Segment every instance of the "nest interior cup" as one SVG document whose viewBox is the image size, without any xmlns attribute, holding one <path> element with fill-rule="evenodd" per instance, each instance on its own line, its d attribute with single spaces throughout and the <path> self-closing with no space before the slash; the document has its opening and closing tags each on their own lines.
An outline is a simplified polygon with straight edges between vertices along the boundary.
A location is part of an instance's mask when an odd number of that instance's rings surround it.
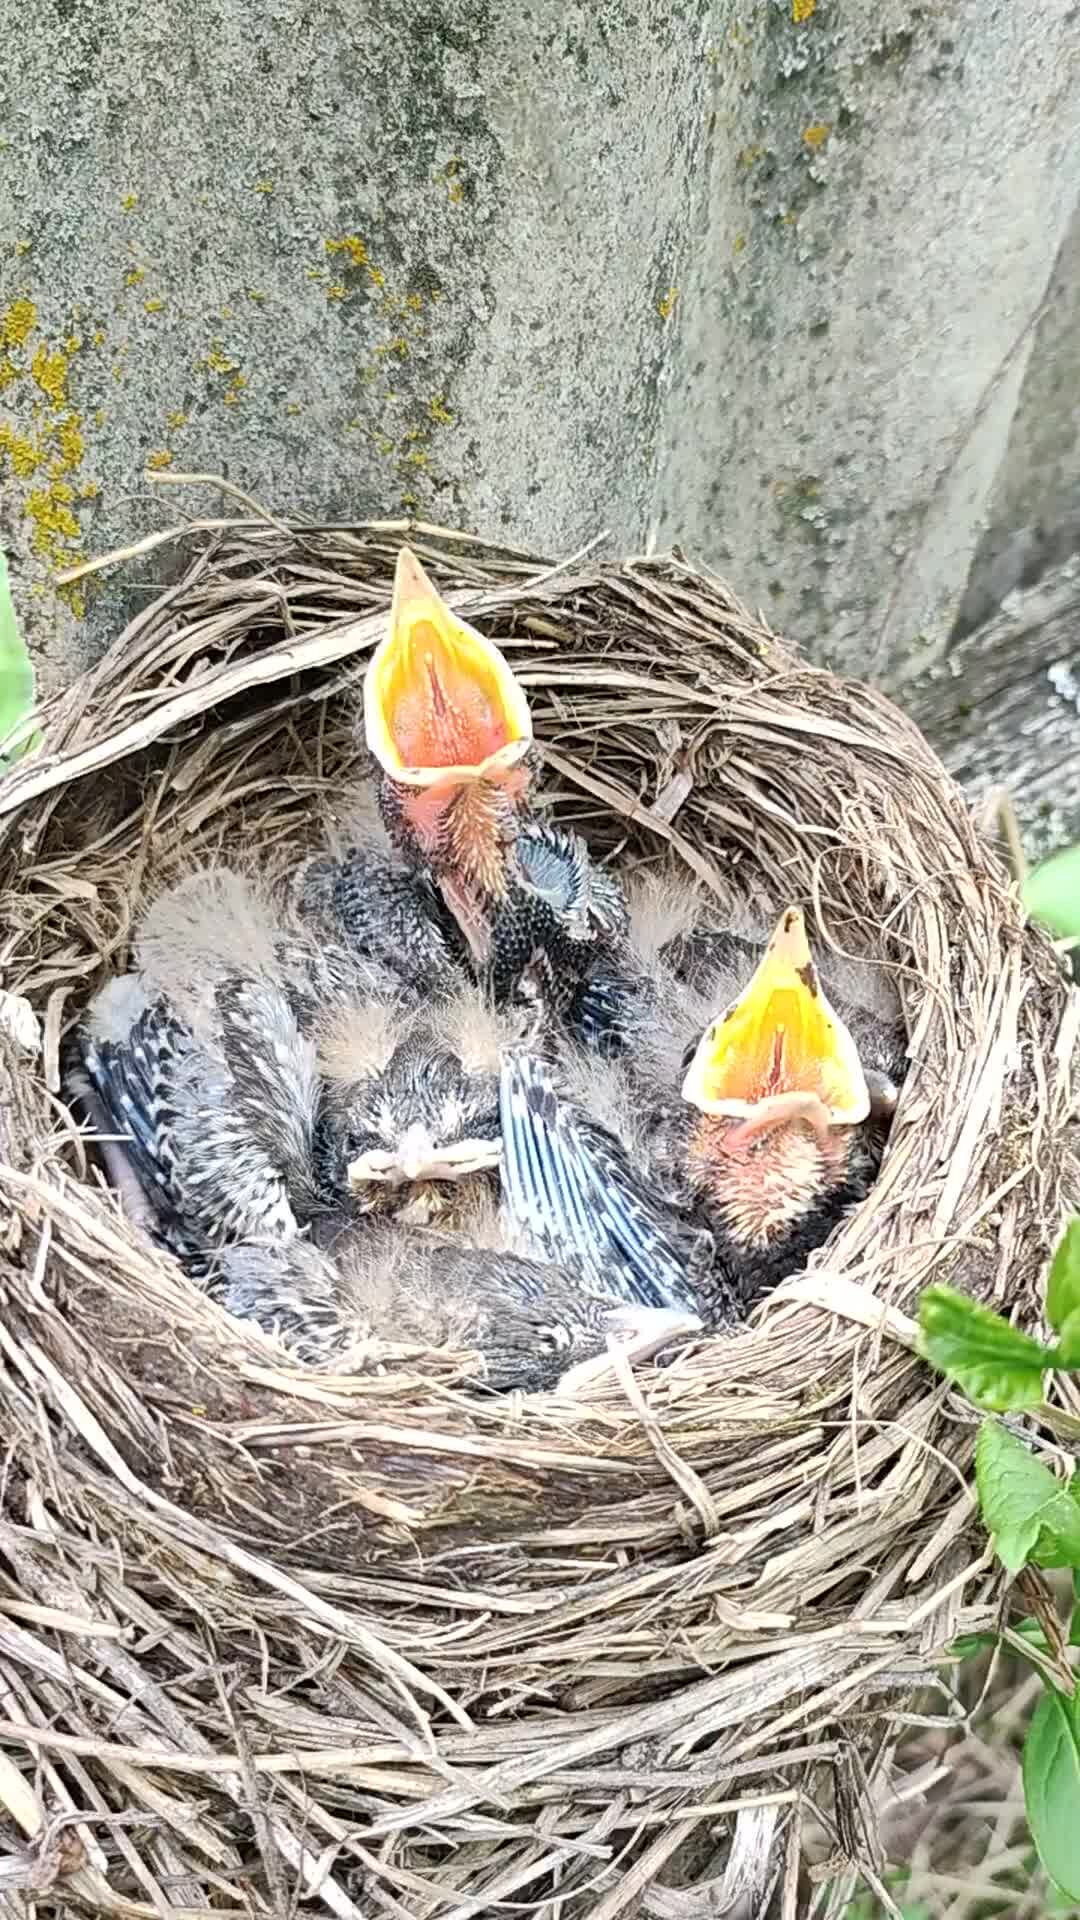
<svg viewBox="0 0 1080 1920">
<path fill-rule="evenodd" d="M 842 1912 L 853 1870 L 876 1868 L 875 1815 L 903 1702 L 959 1628 L 988 1622 L 1000 1592 L 965 1494 L 975 1425 L 912 1353 L 914 1304 L 923 1285 L 944 1278 L 1037 1325 L 1042 1275 L 1071 1175 L 1067 1135 L 1074 1016 L 1052 949 L 1023 924 L 1004 877 L 923 738 L 882 696 L 804 665 L 750 618 L 721 583 L 675 557 L 559 570 L 529 554 L 414 525 L 316 529 L 254 519 L 184 529 L 173 583 L 142 608 L 102 661 L 44 714 L 42 745 L 0 784 L 0 986 L 29 998 L 42 1024 L 39 1059 L 0 1032 L 0 1416 L 5 1452 L 0 1599 L 7 1679 L 0 1798 L 38 1865 L 38 1911 L 148 1914 L 181 1908 L 284 1914 L 297 1888 L 335 1915 L 705 1914 L 741 1896 L 791 1912 Z M 669 1365 L 606 1378 L 584 1397 L 477 1398 L 468 1355 L 386 1350 L 382 1369 L 320 1375 L 217 1309 L 125 1224 L 59 1099 L 61 1038 L 103 977 L 126 964 L 138 905 L 183 858 L 239 858 L 277 867 L 318 842 L 359 772 L 354 727 L 358 675 L 383 629 L 402 537 L 464 616 L 499 642 L 528 690 L 556 809 L 622 865 L 676 858 L 705 889 L 759 888 L 807 907 L 817 934 L 892 969 L 903 999 L 912 1063 L 879 1182 L 812 1263 L 735 1334 L 690 1342 Z M 831 1856 L 832 1881 L 799 1877 Z M 671 1906 L 675 1888 L 716 1905 Z"/>
</svg>

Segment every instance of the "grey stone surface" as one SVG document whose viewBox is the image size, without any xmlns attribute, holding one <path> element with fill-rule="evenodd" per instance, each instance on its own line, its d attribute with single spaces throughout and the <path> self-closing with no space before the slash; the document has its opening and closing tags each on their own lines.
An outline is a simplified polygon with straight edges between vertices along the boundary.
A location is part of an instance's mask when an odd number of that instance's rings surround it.
<svg viewBox="0 0 1080 1920">
<path fill-rule="evenodd" d="M 413 512 L 565 553 L 607 527 L 616 550 L 678 537 L 819 658 L 899 687 L 944 651 L 979 546 L 1071 509 L 1080 427 L 1062 397 L 1079 355 L 1068 233 L 1080 196 L 1080 8 L 1048 0 L 543 0 L 501 9 L 493 1 L 227 0 L 47 0 L 36 10 L 0 3 L 0 523 L 45 687 L 95 655 L 121 614 L 112 588 L 88 605 L 53 588 L 55 567 L 217 502 L 145 484 L 144 469 L 222 472 L 275 507 L 331 517 Z M 1062 293 L 1040 311 L 1057 261 Z"/>
<path fill-rule="evenodd" d="M 1013 5 L 961 0 L 919 6 L 904 0 L 821 0 L 799 27 L 790 0 L 750 8 L 718 49 L 710 161 L 699 182 L 694 248 L 662 473 L 663 525 L 722 563 L 777 624 L 841 667 L 897 683 L 948 640 L 1001 467 L 1039 309 L 1080 190 L 1080 13 L 1053 0 Z"/>
<path fill-rule="evenodd" d="M 947 657 L 905 687 L 904 703 L 914 719 L 931 735 L 948 767 L 977 804 L 996 787 L 1006 787 L 1012 798 L 1026 854 L 1033 862 L 1061 845 L 1080 843 L 1080 557 L 1074 556 L 1030 587 L 1007 593 L 999 610 L 975 631 L 953 642 Z"/>
<path fill-rule="evenodd" d="M 988 505 L 987 524 L 978 545 L 958 618 L 957 639 L 996 613 L 1007 594 L 1034 581 L 1080 550 L 1080 210 L 1078 206 L 1063 242 L 1049 286 L 1005 450 Z"/>
<path fill-rule="evenodd" d="M 173 491 L 147 499 L 143 468 L 223 472 L 267 502 L 324 517 L 420 513 L 556 550 L 578 545 L 607 525 L 617 545 L 634 545 L 648 520 L 672 282 L 704 121 L 706 0 L 562 0 L 502 9 L 486 0 L 333 4 L 333 0 L 203 0 L 181 8 L 156 0 L 48 0 L 37 12 L 0 0 L 0 44 L 18 51 L 0 65 L 0 315 L 32 302 L 34 330 L 9 352 L 0 412 L 38 468 L 19 475 L 0 451 L 3 516 L 45 685 L 95 653 L 117 612 L 109 597 L 82 621 L 48 587 L 49 568 L 68 553 L 99 551 L 200 504 Z M 85 443 L 77 466 L 58 452 L 64 419 Z M 55 407 L 31 370 L 54 382 Z"/>
</svg>

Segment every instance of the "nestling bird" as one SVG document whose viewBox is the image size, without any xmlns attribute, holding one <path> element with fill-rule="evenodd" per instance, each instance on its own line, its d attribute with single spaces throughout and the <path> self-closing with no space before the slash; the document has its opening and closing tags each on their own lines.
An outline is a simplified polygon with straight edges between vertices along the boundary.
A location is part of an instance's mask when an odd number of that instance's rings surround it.
<svg viewBox="0 0 1080 1920">
<path fill-rule="evenodd" d="M 731 1321 L 733 1299 L 745 1306 L 803 1264 L 849 1207 L 864 1197 L 879 1167 L 886 1122 L 904 1071 L 899 1027 L 864 1007 L 852 1014 L 856 1028 L 875 1061 L 876 1108 L 853 1033 L 824 995 L 799 910 L 787 910 L 754 968 L 738 938 L 717 935 L 706 976 L 713 1004 L 729 1002 L 702 1033 L 694 995 L 654 951 L 638 955 L 652 982 L 648 1005 L 624 1063 L 584 1062 L 565 1052 L 560 1059 L 564 1098 L 562 1124 L 540 1131 L 540 1157 L 518 1156 L 525 1188 L 516 1203 L 524 1216 L 538 1193 L 550 1219 L 579 1219 L 574 1158 L 582 1141 L 593 1159 L 645 1186 L 654 1205 L 708 1229 L 714 1240 L 711 1268 L 690 1267 L 695 1300 L 708 1325 Z M 657 1218 L 640 1209 L 613 1229 L 603 1211 L 591 1216 L 596 1260 L 602 1262 L 606 1246 L 648 1268 Z M 539 1111 L 552 1094 L 539 1068 L 524 1103 Z M 503 1104 L 504 1155 L 517 1115 Z M 687 1023 L 696 1019 L 698 1039 L 686 1047 Z M 683 1068 L 681 1099 L 673 1093 Z"/>
<path fill-rule="evenodd" d="M 628 928 L 625 901 L 618 879 L 593 863 L 582 839 L 536 817 L 528 801 L 535 764 L 531 716 L 525 692 L 495 644 L 452 613 L 407 547 L 397 561 L 389 630 L 371 658 L 364 685 L 365 736 L 380 775 L 379 800 L 391 837 L 454 921 L 474 972 L 500 1001 L 524 991 L 574 1019 L 575 1002 L 584 994 L 580 1021 L 587 1038 L 602 1015 L 603 1001 L 593 1011 L 584 984 L 592 967 L 616 954 Z"/>
<path fill-rule="evenodd" d="M 585 1284 L 580 1274 L 537 1262 L 514 1251 L 499 1211 L 493 1205 L 475 1215 L 468 1240 L 388 1222 L 349 1225 L 324 1248 L 299 1239 L 263 1246 L 241 1245 L 225 1249 L 208 1285 L 211 1293 L 229 1311 L 285 1338 L 298 1357 L 330 1368 L 354 1367 L 371 1337 L 398 1345 L 475 1349 L 482 1356 L 485 1383 L 491 1391 L 548 1389 L 563 1378 L 570 1389 L 585 1379 L 611 1339 L 621 1344 L 630 1359 L 646 1359 L 677 1336 L 700 1330 L 700 1321 L 692 1311 L 632 1305 Z"/>
<path fill-rule="evenodd" d="M 300 1227 L 337 1210 L 390 1209 L 429 1194 L 431 1207 L 454 1182 L 498 1167 L 497 1063 L 471 1074 L 460 1057 L 425 1037 L 440 996 L 437 981 L 423 1022 L 398 978 L 350 953 L 340 969 L 329 947 L 288 923 L 270 894 L 242 874 L 220 867 L 195 872 L 159 897 L 136 938 L 136 971 L 107 983 L 88 1009 L 72 1081 L 103 1133 L 106 1164 L 132 1212 L 190 1264 L 230 1240 L 291 1238 Z M 345 1025 L 352 1041 L 342 1054 Z"/>
<path fill-rule="evenodd" d="M 563 1233 L 561 1273 L 529 1259 L 526 1226 L 500 1196 L 500 1075 L 517 1048 L 514 1016 L 492 1010 L 476 987 L 438 995 L 421 1012 L 398 999 L 329 995 L 303 1032 L 281 967 L 282 925 L 274 904 L 255 883 L 227 869 L 192 875 L 153 906 L 135 944 L 140 971 L 109 982 L 91 1005 L 81 1039 L 81 1064 L 73 1080 L 108 1135 L 102 1150 L 130 1213 L 227 1306 L 288 1333 L 299 1352 L 324 1357 L 347 1339 L 347 1282 L 364 1276 L 371 1331 L 443 1339 L 439 1293 L 462 1343 L 481 1347 L 492 1379 L 513 1365 L 521 1385 L 598 1351 L 610 1331 L 644 1354 L 675 1329 L 699 1324 L 689 1307 L 676 1245 L 658 1245 L 655 1272 L 645 1276 L 614 1254 L 598 1270 L 588 1244 Z M 414 1229 L 434 1219 L 446 1230 L 440 1237 Z M 290 968 L 304 948 L 290 932 Z"/>
</svg>

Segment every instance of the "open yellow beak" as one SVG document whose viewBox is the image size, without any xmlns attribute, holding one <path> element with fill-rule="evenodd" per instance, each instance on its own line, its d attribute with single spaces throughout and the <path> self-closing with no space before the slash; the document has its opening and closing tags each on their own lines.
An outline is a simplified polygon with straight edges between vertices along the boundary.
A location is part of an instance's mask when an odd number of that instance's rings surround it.
<svg viewBox="0 0 1080 1920">
<path fill-rule="evenodd" d="M 795 908 L 785 912 L 754 975 L 743 994 L 712 1022 L 699 1044 L 684 1081 L 682 1097 L 705 1113 L 749 1117 L 767 1101 L 779 1117 L 786 1105 L 796 1114 L 810 1100 L 824 1109 L 830 1125 L 854 1125 L 867 1118 L 870 1108 L 869 1090 L 852 1037 L 823 994 L 809 948 L 803 914 Z"/>
<path fill-rule="evenodd" d="M 364 682 L 364 711 L 367 746 L 386 774 L 403 785 L 423 787 L 492 778 L 516 766 L 532 744 L 531 718 L 525 694 L 495 644 L 450 612 L 410 549 L 404 546 L 398 556 L 388 634 L 373 653 Z"/>
</svg>

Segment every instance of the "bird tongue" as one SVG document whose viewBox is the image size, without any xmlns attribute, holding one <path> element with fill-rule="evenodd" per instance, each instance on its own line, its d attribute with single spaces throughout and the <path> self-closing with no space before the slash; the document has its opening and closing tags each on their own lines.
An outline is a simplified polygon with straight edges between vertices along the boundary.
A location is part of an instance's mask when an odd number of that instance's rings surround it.
<svg viewBox="0 0 1080 1920">
<path fill-rule="evenodd" d="M 531 719 L 525 693 L 495 644 L 456 617 L 438 594 L 410 549 L 402 548 L 397 563 L 389 630 L 371 658 L 364 685 L 365 732 L 369 749 L 390 778 L 420 788 L 451 778 L 457 781 L 504 775 L 524 758 L 532 741 Z"/>
<path fill-rule="evenodd" d="M 403 765 L 434 769 L 480 765 L 508 743 L 511 724 L 494 685 L 471 675 L 453 643 L 444 641 L 431 621 L 415 620 L 409 634 L 407 665 L 387 702 L 386 720 Z"/>
</svg>

